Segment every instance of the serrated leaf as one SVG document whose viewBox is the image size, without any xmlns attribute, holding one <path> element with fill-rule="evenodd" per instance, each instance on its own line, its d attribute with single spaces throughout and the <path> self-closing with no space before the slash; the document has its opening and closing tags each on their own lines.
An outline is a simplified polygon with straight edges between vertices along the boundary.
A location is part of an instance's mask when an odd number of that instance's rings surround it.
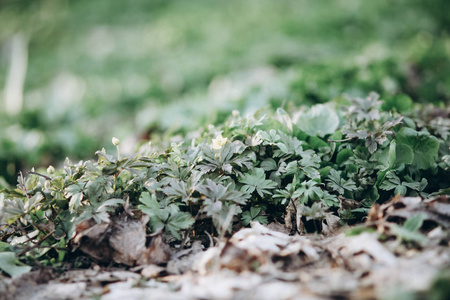
<svg viewBox="0 0 450 300">
<path fill-rule="evenodd" d="M 245 204 L 249 196 L 249 195 L 236 190 L 230 188 L 231 183 L 226 186 L 220 183 L 217 183 L 207 178 L 205 185 L 198 186 L 197 191 L 202 194 L 205 198 L 210 200 L 213 202 L 225 201 L 229 201 L 234 202 L 238 204 Z"/>
<path fill-rule="evenodd" d="M 275 145 L 280 149 L 275 151 L 274 156 L 275 157 L 289 157 L 293 155 L 300 155 L 303 151 L 302 146 L 303 142 L 298 140 L 296 137 L 294 137 L 287 135 L 282 132 L 279 132 L 280 136 L 280 140 L 279 142 L 275 144 Z"/>
<path fill-rule="evenodd" d="M 273 189 L 277 187 L 277 183 L 271 180 L 266 180 L 266 176 L 263 168 L 257 168 L 252 170 L 239 179 L 239 182 L 243 183 L 241 190 L 249 194 L 255 191 L 262 197 L 266 194 L 270 194 L 269 190 Z"/>
<path fill-rule="evenodd" d="M 242 223 L 244 226 L 248 226 L 252 221 L 256 221 L 262 224 L 267 224 L 268 222 L 268 220 L 266 216 L 260 215 L 260 214 L 262 210 L 260 207 L 251 207 L 249 211 L 244 211 L 242 214 L 242 218 L 241 216 Z"/>
<path fill-rule="evenodd" d="M 372 136 L 369 135 L 366 139 L 365 144 L 365 145 L 370 153 L 372 154 L 377 150 L 378 146 L 377 141 L 374 140 Z"/>
<path fill-rule="evenodd" d="M 331 189 L 337 191 L 338 193 L 342 195 L 344 194 L 345 190 L 352 191 L 356 190 L 357 188 L 355 182 L 351 179 L 346 180 L 342 178 L 339 172 L 333 169 L 331 169 L 327 179 L 328 185 Z"/>
<path fill-rule="evenodd" d="M 319 199 L 323 197 L 323 192 L 321 188 L 317 186 L 318 184 L 317 182 L 313 180 L 308 180 L 310 181 L 305 181 L 301 183 L 300 187 L 292 194 L 292 198 L 299 198 L 300 205 L 301 204 L 305 204 L 309 202 L 309 200 L 313 200 L 316 201 L 321 200 Z"/>
<path fill-rule="evenodd" d="M 160 210 L 160 207 L 157 200 L 155 195 L 147 192 L 141 194 L 139 201 L 144 204 L 142 204 L 138 205 L 138 209 L 139 209 L 144 213 L 150 215 L 150 216 Z"/>
<path fill-rule="evenodd" d="M 180 229 L 188 229 L 194 222 L 194 218 L 187 212 L 178 212 L 174 214 L 173 214 L 169 220 L 169 225 L 179 230 Z"/>
<path fill-rule="evenodd" d="M 326 206 L 331 207 L 338 207 L 339 205 L 339 201 L 337 197 L 336 196 L 329 193 L 325 191 L 323 194 L 323 196 L 321 199 L 322 203 Z"/>
<path fill-rule="evenodd" d="M 83 193 L 76 193 L 78 194 L 74 194 L 71 198 L 69 204 L 70 211 L 72 212 L 80 206 L 81 202 L 83 199 Z"/>
<path fill-rule="evenodd" d="M 397 195 L 405 196 L 407 192 L 407 188 L 403 185 L 400 185 L 396 186 L 394 191 L 396 196 Z"/>
<path fill-rule="evenodd" d="M 391 190 L 396 188 L 401 185 L 401 182 L 398 176 L 394 173 L 390 171 L 389 170 L 386 174 L 385 178 L 381 184 L 380 187 L 380 189 L 385 190 Z"/>
<path fill-rule="evenodd" d="M 100 206 L 95 210 L 98 212 L 106 211 L 104 210 L 109 207 L 115 207 L 119 205 L 117 204 L 123 204 L 126 202 L 122 199 L 117 198 L 113 198 L 102 202 Z"/>
<path fill-rule="evenodd" d="M 281 139 L 280 135 L 278 135 L 276 130 L 272 129 L 267 132 L 268 131 L 261 131 L 263 130 L 258 131 L 257 136 L 263 140 L 263 144 L 266 145 L 273 145 Z"/>
</svg>

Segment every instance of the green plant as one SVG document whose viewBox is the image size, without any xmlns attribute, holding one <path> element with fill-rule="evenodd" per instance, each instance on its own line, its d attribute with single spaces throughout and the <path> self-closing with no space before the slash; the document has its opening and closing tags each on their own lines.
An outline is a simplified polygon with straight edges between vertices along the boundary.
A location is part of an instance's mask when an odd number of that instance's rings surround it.
<svg viewBox="0 0 450 300">
<path fill-rule="evenodd" d="M 449 135 L 430 134 L 429 125 L 416 118 L 413 111 L 408 115 L 382 111 L 377 95 L 372 94 L 367 98 L 352 99 L 350 106 L 336 104 L 333 113 L 330 106 L 296 109 L 289 113 L 281 109 L 274 112 L 269 109 L 256 115 L 245 118 L 234 114 L 222 125 L 205 129 L 192 139 L 179 140 L 175 143 L 144 146 L 141 151 L 129 157 L 113 156 L 103 150 L 97 152 L 98 161 L 84 161 L 74 164 L 67 159 L 62 169 L 47 168 L 47 175 L 33 171 L 26 177 L 20 176 L 17 188 L 3 190 L 5 219 L 17 230 L 4 234 L 2 238 L 20 249 L 21 255 L 28 254 L 43 260 L 64 259 L 77 224 L 89 218 L 100 224 L 111 222 L 111 218 L 126 211 L 139 210 L 150 217 L 149 232 L 161 231 L 178 241 L 209 219 L 214 227 L 211 233 L 224 234 L 235 225 L 248 225 L 251 221 L 268 222 L 275 221 L 283 222 L 283 217 L 293 207 L 303 214 L 304 220 L 323 220 L 327 214 L 336 214 L 343 221 L 358 221 L 375 201 L 384 202 L 396 194 L 424 196 L 448 187 L 448 169 L 441 154 L 449 150 Z M 316 123 L 316 111 L 344 117 L 336 128 L 336 122 L 327 122 L 319 132 L 303 131 L 306 122 Z M 357 203 L 356 207 L 348 206 L 347 202 Z"/>
</svg>

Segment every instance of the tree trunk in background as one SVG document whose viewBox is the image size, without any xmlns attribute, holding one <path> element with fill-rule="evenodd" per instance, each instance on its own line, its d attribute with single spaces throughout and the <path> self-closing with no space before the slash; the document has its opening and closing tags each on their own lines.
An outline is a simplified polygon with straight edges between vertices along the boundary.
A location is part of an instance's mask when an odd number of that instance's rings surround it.
<svg viewBox="0 0 450 300">
<path fill-rule="evenodd" d="M 17 33 L 11 38 L 10 45 L 10 63 L 8 73 L 5 84 L 4 93 L 5 109 L 8 114 L 12 116 L 19 114 L 23 106 L 23 94 L 28 62 L 28 39 L 23 33 Z"/>
</svg>

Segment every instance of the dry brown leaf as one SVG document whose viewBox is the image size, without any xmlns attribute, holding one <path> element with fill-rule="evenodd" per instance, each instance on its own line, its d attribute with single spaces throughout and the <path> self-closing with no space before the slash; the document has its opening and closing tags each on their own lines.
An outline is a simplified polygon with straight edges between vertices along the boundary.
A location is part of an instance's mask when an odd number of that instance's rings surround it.
<svg viewBox="0 0 450 300">
<path fill-rule="evenodd" d="M 339 217 L 331 214 L 326 214 L 325 218 L 322 222 L 322 233 L 327 236 L 335 234 L 339 231 L 341 227 L 339 223 L 340 219 Z"/>
<path fill-rule="evenodd" d="M 196 265 L 196 269 L 205 274 L 212 270 L 216 270 L 219 268 L 225 268 L 240 272 L 251 270 L 262 269 L 267 270 L 272 267 L 273 260 L 294 259 L 300 260 L 299 254 L 302 253 L 303 259 L 309 262 L 320 260 L 319 248 L 311 242 L 308 238 L 299 236 L 292 236 L 276 231 L 270 229 L 256 222 L 251 222 L 252 228 L 244 228 L 234 234 L 225 244 L 220 246 L 219 250 L 212 248 L 205 252 L 204 256 L 200 259 L 200 263 Z"/>
<path fill-rule="evenodd" d="M 74 250 L 78 249 L 89 256 L 95 261 L 102 263 L 108 263 L 112 261 L 113 249 L 109 245 L 107 237 L 111 229 L 111 227 L 109 223 L 96 224 L 93 219 L 84 221 L 77 226 L 76 234 L 72 240 L 73 251 Z"/>
<path fill-rule="evenodd" d="M 396 257 L 381 244 L 378 240 L 378 235 L 365 232 L 357 236 L 347 237 L 343 234 L 337 236 L 327 245 L 327 249 L 338 264 L 343 266 L 350 270 L 361 270 L 365 271 L 371 268 L 375 264 L 391 266 L 396 264 Z"/>
<path fill-rule="evenodd" d="M 165 268 L 155 265 L 146 265 L 148 266 L 144 266 L 144 267 L 141 271 L 141 275 L 147 278 L 157 278 L 160 274 L 161 272 L 165 271 Z"/>
<path fill-rule="evenodd" d="M 425 217 L 427 224 L 422 226 L 422 232 L 428 235 L 429 233 L 434 232 L 431 236 L 439 243 L 437 236 L 441 237 L 441 241 L 448 241 L 448 230 L 450 227 L 450 198 L 447 196 L 442 196 L 426 199 L 419 197 L 409 197 L 395 196 L 390 202 L 380 205 L 374 205 L 369 212 L 366 224 L 368 226 L 376 226 L 379 233 L 385 234 L 389 236 L 392 235 L 390 231 L 391 224 L 400 225 L 406 220 L 419 214 Z M 437 235 L 438 231 L 433 231 L 440 227 L 445 231 Z"/>
<path fill-rule="evenodd" d="M 165 242 L 160 232 L 155 234 L 151 238 L 150 245 L 147 247 L 146 225 L 149 220 L 148 216 L 140 216 L 136 219 L 132 218 L 128 215 L 123 215 L 114 219 L 109 223 L 103 223 L 97 224 L 92 220 L 88 220 L 81 223 L 77 226 L 76 234 L 72 241 L 73 249 L 79 249 L 97 262 L 106 263 L 114 262 L 130 266 L 156 264 L 166 263 L 170 258 L 171 253 L 170 248 Z"/>
<path fill-rule="evenodd" d="M 166 269 L 169 274 L 182 274 L 192 269 L 194 262 L 198 260 L 202 256 L 203 252 L 203 246 L 200 241 L 196 241 L 192 244 L 191 248 L 182 250 L 172 256 L 172 259 L 167 263 L 167 267 Z"/>
<path fill-rule="evenodd" d="M 124 264 L 130 266 L 147 264 L 147 255 L 145 255 L 147 251 L 146 245 L 146 225 L 149 220 L 148 216 L 138 220 L 131 220 L 127 218 L 119 219 L 113 223 L 113 230 L 109 238 L 109 246 L 114 249 L 113 254 L 113 260 L 117 263 Z"/>
</svg>

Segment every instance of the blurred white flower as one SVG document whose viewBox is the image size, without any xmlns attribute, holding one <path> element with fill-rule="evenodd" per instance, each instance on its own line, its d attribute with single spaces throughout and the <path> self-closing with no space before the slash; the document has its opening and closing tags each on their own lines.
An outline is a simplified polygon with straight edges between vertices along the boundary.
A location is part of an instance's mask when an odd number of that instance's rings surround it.
<svg viewBox="0 0 450 300">
<path fill-rule="evenodd" d="M 212 140 L 212 146 L 210 146 L 214 149 L 219 150 L 226 144 L 228 140 L 227 138 L 223 138 L 221 134 L 219 134 L 216 138 Z"/>
</svg>

